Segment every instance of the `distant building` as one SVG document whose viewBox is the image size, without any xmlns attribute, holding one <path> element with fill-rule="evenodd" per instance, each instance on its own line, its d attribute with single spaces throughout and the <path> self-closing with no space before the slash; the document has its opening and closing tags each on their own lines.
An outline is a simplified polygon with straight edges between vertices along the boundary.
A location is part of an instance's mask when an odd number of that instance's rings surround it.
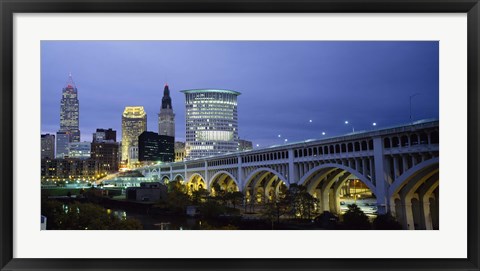
<svg viewBox="0 0 480 271">
<path fill-rule="evenodd" d="M 238 139 L 237 96 L 241 94 L 237 91 L 216 89 L 196 89 L 192 90 L 182 90 L 186 98 L 186 160 L 238 151 L 239 150 Z"/>
<path fill-rule="evenodd" d="M 91 150 L 91 142 L 72 142 L 68 143 L 68 157 L 71 158 L 86 159 L 90 158 Z"/>
<path fill-rule="evenodd" d="M 139 144 L 138 149 L 139 154 L 138 159 L 142 162 L 146 161 L 167 162 L 174 162 L 174 137 L 164 135 L 160 135 L 153 132 L 145 131 L 139 136 L 138 140 Z"/>
<path fill-rule="evenodd" d="M 167 186 L 158 182 L 144 182 L 140 184 L 140 187 L 128 187 L 126 190 L 126 196 L 128 200 L 136 201 L 149 202 L 157 202 L 161 200 L 167 200 Z"/>
<path fill-rule="evenodd" d="M 122 156 L 122 162 L 127 163 L 130 165 L 134 162 L 135 157 L 129 157 L 130 154 L 135 154 L 135 147 L 138 147 L 138 136 L 142 133 L 147 130 L 147 115 L 142 106 L 130 106 L 125 108 L 122 117 L 122 150 L 121 148 Z M 132 151 L 132 146 L 134 148 Z"/>
<path fill-rule="evenodd" d="M 68 145 L 71 141 L 71 135 L 69 131 L 58 131 L 56 134 L 56 154 L 55 158 L 63 158 L 68 155 Z"/>
<path fill-rule="evenodd" d="M 41 159 L 47 159 L 45 158 L 54 159 L 55 157 L 55 135 L 49 134 L 42 134 L 41 137 Z"/>
<path fill-rule="evenodd" d="M 251 150 L 253 149 L 253 145 L 251 141 L 243 140 L 244 139 L 239 139 L 239 151 Z"/>
<path fill-rule="evenodd" d="M 98 142 L 111 141 L 116 142 L 116 131 L 111 129 L 96 129 L 96 131 L 97 132 L 93 133 L 93 142 Z"/>
<path fill-rule="evenodd" d="M 119 143 L 109 140 L 108 141 L 98 142 L 93 142 L 91 145 L 91 159 L 97 161 L 97 167 L 96 172 L 101 173 L 107 173 L 114 172 L 118 171 L 119 167 L 118 153 L 119 151 Z"/>
<path fill-rule="evenodd" d="M 175 142 L 175 162 L 179 162 L 184 161 L 186 153 L 185 148 L 185 143 L 183 142 Z"/>
<path fill-rule="evenodd" d="M 158 134 L 173 137 L 175 137 L 175 115 L 173 112 L 169 88 L 168 84 L 165 84 L 163 97 L 162 98 L 162 103 L 158 119 L 158 128 L 159 126 Z"/>
<path fill-rule="evenodd" d="M 96 174 L 95 170 L 96 168 L 96 161 L 89 159 L 66 158 L 64 159 L 41 159 L 41 174 L 42 178 L 53 179 L 60 179 L 69 180 L 94 178 Z"/>
</svg>

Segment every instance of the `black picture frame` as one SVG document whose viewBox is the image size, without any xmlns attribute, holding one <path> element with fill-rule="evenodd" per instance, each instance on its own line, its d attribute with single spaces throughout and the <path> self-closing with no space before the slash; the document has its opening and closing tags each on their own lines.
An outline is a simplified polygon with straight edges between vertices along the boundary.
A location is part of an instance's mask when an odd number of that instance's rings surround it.
<svg viewBox="0 0 480 271">
<path fill-rule="evenodd" d="M 0 53 L 1 67 L 0 80 L 1 84 L 0 99 L 1 103 L 0 162 L 1 181 L 0 248 L 0 270 L 199 270 L 363 270 L 383 269 L 410 270 L 479 270 L 479 200 L 479 134 L 479 69 L 480 5 L 479 0 L 335 0 L 229 0 L 145 0 L 141 1 L 127 0 L 120 1 L 102 0 L 69 1 L 65 0 L 0 0 L 1 22 L 1 49 Z M 293 12 L 346 13 L 359 12 L 406 13 L 467 13 L 468 37 L 468 202 L 468 249 L 467 259 L 35 259 L 13 258 L 13 166 L 13 110 L 13 13 L 99 13 L 184 12 L 243 13 L 276 12 L 289 13 Z"/>
</svg>

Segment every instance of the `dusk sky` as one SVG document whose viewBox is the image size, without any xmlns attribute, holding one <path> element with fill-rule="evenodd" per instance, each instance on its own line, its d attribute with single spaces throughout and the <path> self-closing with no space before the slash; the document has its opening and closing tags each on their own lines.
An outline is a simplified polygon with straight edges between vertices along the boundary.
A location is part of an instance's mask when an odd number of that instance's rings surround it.
<svg viewBox="0 0 480 271">
<path fill-rule="evenodd" d="M 91 141 L 96 128 L 112 128 L 117 131 L 117 141 L 121 140 L 121 117 L 125 106 L 144 106 L 147 113 L 147 129 L 158 133 L 158 117 L 165 82 L 169 84 L 176 125 L 176 141 L 185 141 L 185 97 L 179 90 L 204 88 L 231 89 L 242 93 L 238 99 L 239 136 L 263 147 L 283 143 L 286 137 L 289 143 L 307 139 L 327 137 L 350 133 L 354 127 L 355 131 L 373 130 L 372 123 L 377 122 L 376 129 L 409 122 L 409 101 L 411 95 L 418 94 L 412 98 L 412 120 L 439 118 L 439 42 L 343 42 L 307 41 L 42 41 L 41 46 L 41 133 L 55 133 L 59 128 L 59 118 L 61 93 L 70 71 L 77 86 L 80 108 L 81 141 Z"/>
</svg>

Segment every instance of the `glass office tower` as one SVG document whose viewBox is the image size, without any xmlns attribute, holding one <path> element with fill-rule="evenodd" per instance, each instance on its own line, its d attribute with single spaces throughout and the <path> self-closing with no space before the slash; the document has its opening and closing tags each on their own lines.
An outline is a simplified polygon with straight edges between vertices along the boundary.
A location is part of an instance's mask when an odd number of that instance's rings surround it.
<svg viewBox="0 0 480 271">
<path fill-rule="evenodd" d="M 238 151 L 238 126 L 237 103 L 237 96 L 242 93 L 233 90 L 215 89 L 194 89 L 180 91 L 186 95 L 186 160 L 189 160 L 206 156 L 215 155 Z"/>
</svg>

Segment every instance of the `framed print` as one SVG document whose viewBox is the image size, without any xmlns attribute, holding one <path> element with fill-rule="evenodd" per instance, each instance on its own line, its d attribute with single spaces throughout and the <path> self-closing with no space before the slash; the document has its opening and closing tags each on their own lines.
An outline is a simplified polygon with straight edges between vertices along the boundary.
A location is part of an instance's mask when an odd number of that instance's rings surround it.
<svg viewBox="0 0 480 271">
<path fill-rule="evenodd" d="M 334 3 L 323 1 L 188 1 L 176 2 L 159 0 L 146 2 L 118 1 L 2 1 L 1 146 L 1 270 L 79 269 L 86 270 L 193 270 L 200 269 L 273 270 L 437 269 L 452 270 L 478 270 L 478 204 L 479 5 L 478 1 L 339 1 Z"/>
</svg>

